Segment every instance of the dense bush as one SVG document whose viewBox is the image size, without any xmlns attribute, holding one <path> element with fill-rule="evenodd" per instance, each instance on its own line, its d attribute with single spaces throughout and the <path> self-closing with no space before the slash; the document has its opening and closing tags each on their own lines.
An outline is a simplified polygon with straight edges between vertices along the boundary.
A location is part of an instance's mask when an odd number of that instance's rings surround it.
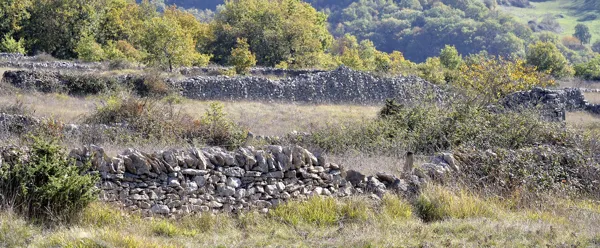
<svg viewBox="0 0 600 248">
<path fill-rule="evenodd" d="M 75 165 L 75 161 L 69 159 L 59 146 L 54 143 L 35 138 L 27 157 L 23 157 L 12 161 L 15 163 L 5 164 L 0 167 L 0 189 L 1 203 L 4 208 L 10 208 L 18 213 L 35 220 L 67 221 L 97 198 L 95 184 L 97 180 L 97 176 L 87 173 L 87 166 L 79 167 Z"/>
<path fill-rule="evenodd" d="M 462 146 L 470 146 L 484 150 L 496 147 L 511 149 L 517 149 L 535 144 L 554 144 L 558 142 L 567 142 L 570 136 L 560 123 L 543 122 L 535 112 L 525 113 L 508 112 L 504 113 L 496 113 L 472 103 L 461 101 L 442 107 L 431 104 L 422 104 L 415 106 L 406 106 L 388 102 L 382 111 L 378 119 L 348 126 L 342 125 L 333 125 L 313 131 L 309 137 L 303 140 L 305 146 L 317 146 L 334 153 L 338 152 L 342 153 L 350 149 L 371 153 L 389 153 L 396 154 L 403 151 L 410 150 L 420 153 L 429 154 L 439 151 L 449 150 Z"/>
<path fill-rule="evenodd" d="M 166 82 L 166 78 L 158 71 L 153 70 L 147 72 L 141 76 L 135 76 L 129 79 L 125 84 L 132 88 L 137 95 L 141 97 L 163 97 L 173 92 Z"/>
<path fill-rule="evenodd" d="M 567 60 L 559 50 L 553 43 L 547 42 L 537 42 L 537 43 L 530 45 L 526 58 L 528 64 L 536 67 L 538 71 L 547 72 L 551 74 L 556 77 L 563 77 L 572 75 L 572 71 Z"/>
<path fill-rule="evenodd" d="M 82 75 L 72 74 L 65 74 L 61 76 L 61 80 L 65 83 L 65 87 L 70 95 L 76 95 L 80 96 L 85 95 L 91 95 L 103 93 L 116 89 L 118 84 L 114 78 L 93 74 L 86 74 Z"/>
<path fill-rule="evenodd" d="M 550 192 L 564 194 L 573 194 L 590 196 L 600 199 L 600 169 L 596 167 L 595 162 L 588 159 L 594 152 L 581 147 L 581 143 L 571 144 L 560 142 L 560 145 L 537 145 L 515 150 L 499 148 L 484 151 L 470 147 L 459 148 L 455 154 L 462 167 L 464 182 L 480 192 L 486 194 L 507 196 L 519 191 L 535 193 Z"/>
<path fill-rule="evenodd" d="M 574 68 L 575 72 L 575 76 L 586 80 L 600 80 L 600 57 L 597 57 L 585 63 L 577 64 Z"/>
</svg>

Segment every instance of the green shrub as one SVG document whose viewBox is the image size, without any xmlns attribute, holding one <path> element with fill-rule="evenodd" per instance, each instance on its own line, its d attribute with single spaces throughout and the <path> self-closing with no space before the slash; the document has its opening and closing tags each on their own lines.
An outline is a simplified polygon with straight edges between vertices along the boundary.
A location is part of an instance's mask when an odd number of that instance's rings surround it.
<svg viewBox="0 0 600 248">
<path fill-rule="evenodd" d="M 30 149 L 29 158 L 25 161 L 20 161 L 14 164 L 1 166 L 0 171 L 0 196 L 1 194 L 3 207 L 10 208 L 28 218 L 38 220 L 68 221 L 96 198 L 97 189 L 95 187 L 97 176 L 87 173 L 88 168 L 75 166 L 75 162 L 67 158 L 66 154 L 54 143 L 33 137 L 34 141 Z"/>
<path fill-rule="evenodd" d="M 64 82 L 69 95 L 94 95 L 107 92 L 116 88 L 117 82 L 113 79 L 108 77 L 104 77 L 99 75 L 89 74 L 82 75 L 70 74 L 65 74 L 60 76 Z"/>
<path fill-rule="evenodd" d="M 103 61 L 106 56 L 103 49 L 101 45 L 96 42 L 94 36 L 85 34 L 80 39 L 77 43 L 74 51 L 77 53 L 79 59 L 89 62 L 96 62 Z"/>
<path fill-rule="evenodd" d="M 4 38 L 0 41 L 0 50 L 1 52 L 14 53 L 26 54 L 25 45 L 25 40 L 22 38 L 17 41 L 9 34 L 5 34 Z"/>
<path fill-rule="evenodd" d="M 574 66 L 575 74 L 575 76 L 586 80 L 600 80 L 600 56 L 598 56 L 585 63 L 578 64 Z"/>
<path fill-rule="evenodd" d="M 250 47 L 246 39 L 238 38 L 236 47 L 231 49 L 231 54 L 229 58 L 229 64 L 234 66 L 235 70 L 237 74 L 247 74 L 252 66 L 256 65 L 257 61 L 255 55 L 250 51 Z"/>
</svg>

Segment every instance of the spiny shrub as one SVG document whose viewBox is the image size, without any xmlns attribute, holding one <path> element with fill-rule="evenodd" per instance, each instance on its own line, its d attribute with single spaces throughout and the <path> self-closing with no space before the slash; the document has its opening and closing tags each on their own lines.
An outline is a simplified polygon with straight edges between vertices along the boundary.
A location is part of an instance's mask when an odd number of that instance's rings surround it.
<svg viewBox="0 0 600 248">
<path fill-rule="evenodd" d="M 97 189 L 95 187 L 97 176 L 87 173 L 87 167 L 78 167 L 73 160 L 68 159 L 64 151 L 54 142 L 34 138 L 28 160 L 23 159 L 13 164 L 7 164 L 0 167 L 0 192 L 3 207 L 12 209 L 16 212 L 30 219 L 39 220 L 66 221 L 78 213 L 96 198 Z"/>
<path fill-rule="evenodd" d="M 154 138 L 161 139 L 176 136 L 180 132 L 178 123 L 183 114 L 175 109 L 171 106 L 161 104 L 158 100 L 147 98 L 142 99 L 131 97 L 120 98 L 115 96 L 108 98 L 104 106 L 97 108 L 95 112 L 85 118 L 84 122 L 89 124 L 124 125 L 129 129 L 136 132 L 149 139 Z"/>
<path fill-rule="evenodd" d="M 200 138 L 203 143 L 214 146 L 222 146 L 230 148 L 234 148 L 239 146 L 245 141 L 247 132 L 241 128 L 229 119 L 227 117 L 223 109 L 223 104 L 216 102 L 210 104 L 209 108 L 201 119 L 192 121 L 193 126 L 187 128 L 185 135 L 189 138 Z"/>
<path fill-rule="evenodd" d="M 456 193 L 440 186 L 433 186 L 427 188 L 417 199 L 415 203 L 415 211 L 424 222 L 438 221 L 450 218 L 456 218 L 461 219 L 479 217 L 495 217 L 496 215 L 493 208 L 493 204 L 485 201 L 463 190 Z"/>
<path fill-rule="evenodd" d="M 6 105 L 0 105 L 0 113 L 2 113 L 14 115 L 30 115 L 34 113 L 34 110 L 33 110 L 25 105 L 21 97 L 17 97 L 14 103 Z"/>
</svg>

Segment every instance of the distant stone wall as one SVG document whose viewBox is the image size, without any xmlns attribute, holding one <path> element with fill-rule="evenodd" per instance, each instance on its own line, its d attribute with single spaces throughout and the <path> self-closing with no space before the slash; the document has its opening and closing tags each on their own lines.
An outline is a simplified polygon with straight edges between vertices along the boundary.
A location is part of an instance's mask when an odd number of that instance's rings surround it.
<svg viewBox="0 0 600 248">
<path fill-rule="evenodd" d="M 325 70 L 307 69 L 283 69 L 279 68 L 259 67 L 255 67 L 250 69 L 250 75 L 257 76 L 287 77 L 293 77 L 305 74 L 313 73 L 326 72 Z M 209 66 L 205 67 L 185 67 L 178 70 L 183 75 L 191 77 L 198 76 L 213 76 L 220 75 L 224 70 L 233 69 L 229 67 L 215 66 Z"/>
<path fill-rule="evenodd" d="M 236 100 L 325 103 L 382 104 L 384 100 L 392 98 L 403 103 L 421 101 L 433 101 L 440 102 L 447 97 L 446 91 L 416 76 L 385 78 L 362 72 L 354 71 L 341 66 L 338 70 L 331 71 L 301 74 L 297 76 L 278 80 L 273 80 L 265 77 L 251 76 L 228 77 L 224 76 L 198 76 L 179 80 L 169 79 L 168 84 L 183 96 L 191 99 L 206 100 Z M 144 81 L 140 75 L 100 76 L 93 73 L 71 73 L 44 71 L 20 70 L 16 71 L 5 71 L 4 76 L 4 81 L 18 88 L 48 93 L 53 92 L 79 92 L 92 90 L 99 91 L 112 88 L 115 84 L 128 85 L 134 85 Z M 77 89 L 70 89 L 75 85 Z"/>
<path fill-rule="evenodd" d="M 539 110 L 543 117 L 549 120 L 556 121 L 565 121 L 566 112 L 573 111 L 587 111 L 593 114 L 600 114 L 600 105 L 592 104 L 588 103 L 581 90 L 576 88 L 556 89 L 549 89 L 535 88 L 529 91 L 523 91 L 514 93 L 503 99 L 500 103 L 504 108 L 517 111 L 525 109 L 530 109 Z"/>
<path fill-rule="evenodd" d="M 36 70 L 80 70 L 84 71 L 101 70 L 106 68 L 102 63 L 85 63 L 69 61 L 57 61 L 59 60 L 46 61 L 38 60 L 38 58 L 25 56 L 21 54 L 15 53 L 0 53 L 0 67 L 15 68 L 22 68 Z"/>
<path fill-rule="evenodd" d="M 332 71 L 302 74 L 298 76 L 277 80 L 272 80 L 267 78 L 251 76 L 247 77 L 233 77 L 219 76 L 215 77 L 199 76 L 171 82 L 173 86 L 180 89 L 182 95 L 187 98 L 205 100 L 237 100 L 270 101 L 305 102 L 312 103 L 332 103 L 381 104 L 386 99 L 394 98 L 400 102 L 409 102 L 429 100 L 440 102 L 446 97 L 446 93 L 438 87 L 418 77 L 413 76 L 405 77 L 380 77 L 367 73 L 355 71 L 345 67 L 340 67 L 339 69 Z"/>
</svg>

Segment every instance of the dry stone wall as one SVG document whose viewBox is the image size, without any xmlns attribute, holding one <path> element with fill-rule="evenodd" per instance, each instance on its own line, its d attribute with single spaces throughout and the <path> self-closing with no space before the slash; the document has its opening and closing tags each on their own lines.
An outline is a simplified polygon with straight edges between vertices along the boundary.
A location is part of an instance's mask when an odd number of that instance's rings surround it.
<svg viewBox="0 0 600 248">
<path fill-rule="evenodd" d="M 206 100 L 236 100 L 304 102 L 315 103 L 350 103 L 361 104 L 382 103 L 387 99 L 395 99 L 402 103 L 428 100 L 442 102 L 447 96 L 446 92 L 434 85 L 418 77 L 413 76 L 403 77 L 381 77 L 367 73 L 355 71 L 343 66 L 333 71 L 301 74 L 297 76 L 279 80 L 273 80 L 263 77 L 233 77 L 219 76 L 215 77 L 199 76 L 171 82 L 173 86 L 180 89 L 182 95 L 188 98 Z"/>
<path fill-rule="evenodd" d="M 82 70 L 87 71 L 100 70 L 106 67 L 101 63 L 84 63 L 69 61 L 58 61 L 60 60 L 44 61 L 39 59 L 35 57 L 31 57 L 16 53 L 0 53 L 0 67 L 17 68 L 21 68 L 41 70 Z"/>
<path fill-rule="evenodd" d="M 566 112 L 575 111 L 587 111 L 593 114 L 600 114 L 600 105 L 588 103 L 581 90 L 576 88 L 556 89 L 551 89 L 535 88 L 529 91 L 523 91 L 514 93 L 508 96 L 499 103 L 506 109 L 519 111 L 525 109 L 533 109 L 537 110 L 547 119 L 553 121 L 564 121 L 565 119 Z"/>
<path fill-rule="evenodd" d="M 245 147 L 232 152 L 216 147 L 200 149 L 194 148 L 146 153 L 131 148 L 116 157 L 108 157 L 101 147 L 92 146 L 73 150 L 70 154 L 80 165 L 90 160 L 93 170 L 100 174 L 101 200 L 118 204 L 131 211 L 147 215 L 182 215 L 207 211 L 236 212 L 254 209 L 266 212 L 271 208 L 291 199 L 303 199 L 317 195 L 341 197 L 370 192 L 380 196 L 390 190 L 409 195 L 417 191 L 422 179 L 416 177 L 405 180 L 392 175 L 383 173 L 368 177 L 352 170 L 352 182 L 346 179 L 347 173 L 342 166 L 327 162 L 324 156 L 318 156 L 299 146 L 271 146 L 261 148 Z"/>
</svg>

